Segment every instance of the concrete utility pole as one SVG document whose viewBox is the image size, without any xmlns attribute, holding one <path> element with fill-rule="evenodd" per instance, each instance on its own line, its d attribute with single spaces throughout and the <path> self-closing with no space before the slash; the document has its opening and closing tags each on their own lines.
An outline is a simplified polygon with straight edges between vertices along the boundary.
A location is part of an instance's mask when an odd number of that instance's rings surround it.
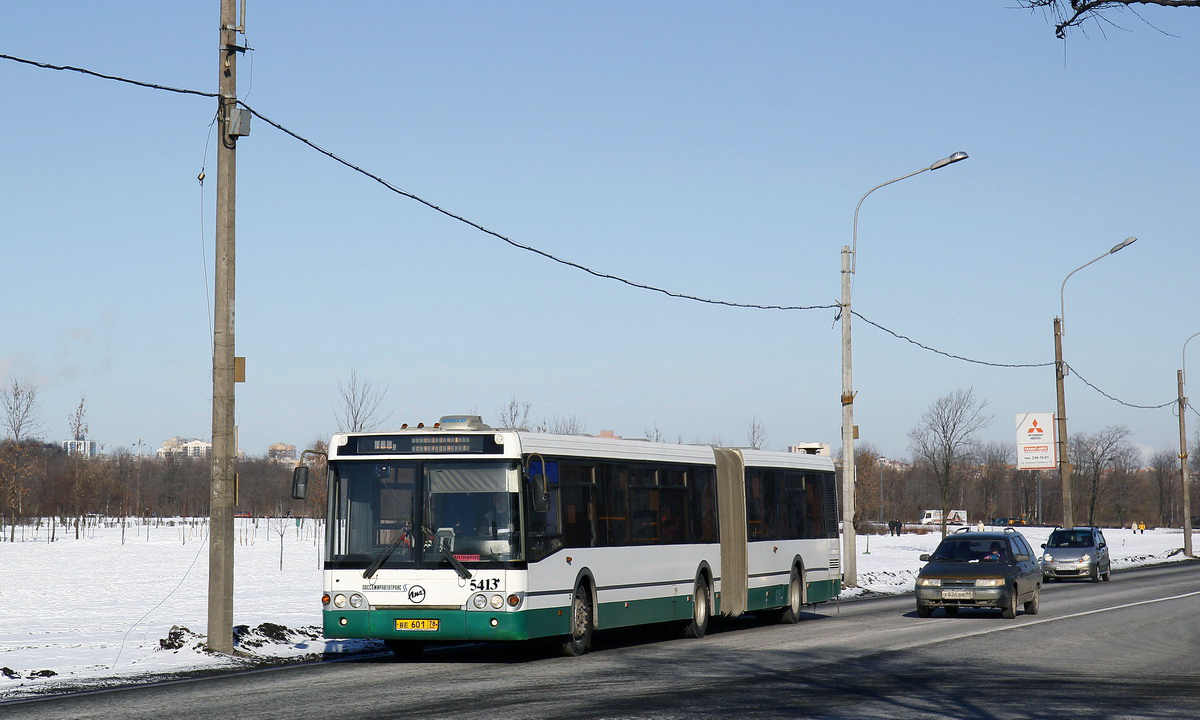
<svg viewBox="0 0 1200 720">
<path fill-rule="evenodd" d="M 1067 424 L 1064 381 L 1066 372 L 1062 349 L 1062 320 L 1056 317 L 1053 322 L 1054 336 L 1056 376 L 1058 462 L 1061 483 L 1063 527 L 1069 528 L 1074 526 L 1073 517 L 1071 482 L 1071 468 L 1068 457 Z"/>
<path fill-rule="evenodd" d="M 219 64 L 219 84 L 216 222 L 213 369 L 212 444 L 210 495 L 208 649 L 219 653 L 232 654 L 234 551 L 233 517 L 236 485 L 236 445 L 234 404 L 235 368 L 234 346 L 235 234 L 235 155 L 237 136 L 244 134 L 236 102 L 236 56 L 246 48 L 237 45 L 237 32 L 245 27 L 235 25 L 237 0 L 221 0 Z"/>
<path fill-rule="evenodd" d="M 1184 541 L 1184 554 L 1189 557 L 1193 556 L 1192 537 L 1192 528 L 1190 506 L 1188 452 L 1185 415 L 1187 406 L 1187 399 L 1184 393 L 1185 385 L 1185 374 L 1183 368 L 1177 373 L 1178 387 L 1180 446 L 1179 458 L 1181 462 L 1183 519 Z"/>
</svg>

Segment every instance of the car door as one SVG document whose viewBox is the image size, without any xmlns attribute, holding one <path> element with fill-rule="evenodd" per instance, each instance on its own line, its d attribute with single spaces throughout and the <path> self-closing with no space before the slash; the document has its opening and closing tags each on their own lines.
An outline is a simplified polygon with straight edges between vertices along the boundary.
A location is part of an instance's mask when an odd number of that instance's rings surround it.
<svg viewBox="0 0 1200 720">
<path fill-rule="evenodd" d="M 1023 536 L 1018 535 L 1013 538 L 1016 552 L 1025 556 L 1025 560 L 1018 562 L 1018 576 L 1017 583 L 1019 591 L 1019 599 L 1023 602 L 1032 599 L 1040 580 L 1041 568 L 1037 557 Z"/>
<path fill-rule="evenodd" d="M 1106 541 L 1101 531 L 1098 529 L 1094 531 L 1094 540 L 1097 550 L 1097 566 L 1100 573 L 1110 572 L 1110 564 L 1109 549 Z"/>
</svg>

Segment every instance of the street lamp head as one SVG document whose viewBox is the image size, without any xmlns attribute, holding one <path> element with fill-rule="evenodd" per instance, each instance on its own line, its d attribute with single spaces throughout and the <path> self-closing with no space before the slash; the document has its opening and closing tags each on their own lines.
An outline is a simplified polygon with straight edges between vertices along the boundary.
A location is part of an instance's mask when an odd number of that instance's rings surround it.
<svg viewBox="0 0 1200 720">
<path fill-rule="evenodd" d="M 959 151 L 946 158 L 938 160 L 931 165 L 929 169 L 934 170 L 939 169 L 947 165 L 955 163 L 968 158 L 969 157 L 967 153 Z"/>
<path fill-rule="evenodd" d="M 1123 241 L 1112 248 L 1109 252 L 1110 255 L 1134 243 L 1138 239 L 1132 236 L 1127 238 Z"/>
</svg>

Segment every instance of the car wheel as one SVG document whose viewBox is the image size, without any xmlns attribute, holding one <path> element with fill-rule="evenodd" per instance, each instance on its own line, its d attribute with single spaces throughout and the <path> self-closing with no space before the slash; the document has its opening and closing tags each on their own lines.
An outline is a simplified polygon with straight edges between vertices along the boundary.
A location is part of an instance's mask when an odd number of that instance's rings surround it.
<svg viewBox="0 0 1200 720">
<path fill-rule="evenodd" d="M 918 604 L 916 610 L 918 618 L 927 618 L 931 617 L 932 613 L 932 609 L 931 607 Z"/>
<path fill-rule="evenodd" d="M 1111 580 L 1111 564 L 1108 569 L 1101 576 L 1103 581 L 1107 582 Z"/>
<path fill-rule="evenodd" d="M 1006 606 L 1002 609 L 1002 617 L 1006 619 L 1012 619 L 1016 617 L 1017 611 L 1017 592 L 1015 586 L 1009 589 Z"/>
<path fill-rule="evenodd" d="M 1025 614 L 1034 615 L 1038 614 L 1040 607 L 1040 588 L 1034 590 L 1035 591 L 1032 599 L 1024 603 L 1024 610 Z"/>
</svg>

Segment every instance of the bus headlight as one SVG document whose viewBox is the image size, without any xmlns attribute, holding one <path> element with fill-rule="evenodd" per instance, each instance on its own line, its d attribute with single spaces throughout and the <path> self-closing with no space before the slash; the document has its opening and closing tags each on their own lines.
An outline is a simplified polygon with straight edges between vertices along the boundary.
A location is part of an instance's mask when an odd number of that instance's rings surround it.
<svg viewBox="0 0 1200 720">
<path fill-rule="evenodd" d="M 345 607 L 347 603 L 347 597 L 343 594 L 338 594 L 333 597 L 333 602 L 336 607 L 341 608 Z"/>
<path fill-rule="evenodd" d="M 355 593 L 349 596 L 349 602 L 350 606 L 356 609 L 360 609 L 364 605 L 365 601 L 363 596 L 357 593 Z"/>
<path fill-rule="evenodd" d="M 491 596 L 490 601 L 492 608 L 497 609 L 501 609 L 504 604 L 504 598 L 500 595 L 496 594 Z"/>
<path fill-rule="evenodd" d="M 487 607 L 487 600 L 485 596 L 481 594 L 476 594 L 471 600 L 472 604 L 475 609 L 482 610 Z"/>
</svg>

